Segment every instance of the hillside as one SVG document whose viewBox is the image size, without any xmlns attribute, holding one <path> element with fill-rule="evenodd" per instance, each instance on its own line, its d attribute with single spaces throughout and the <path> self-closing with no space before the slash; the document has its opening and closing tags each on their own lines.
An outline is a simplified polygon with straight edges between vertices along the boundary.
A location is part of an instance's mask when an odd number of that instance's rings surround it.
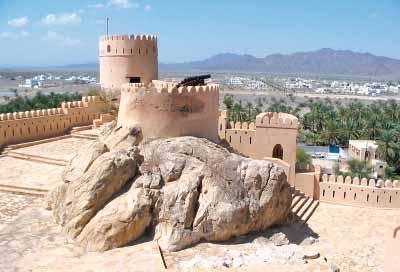
<svg viewBox="0 0 400 272">
<path fill-rule="evenodd" d="M 345 50 L 321 49 L 317 51 L 307 52 L 301 52 L 288 55 L 279 54 L 269 55 L 263 58 L 259 58 L 249 55 L 242 55 L 227 53 L 223 54 L 219 54 L 204 60 L 184 63 L 160 64 L 160 69 L 169 71 L 174 70 L 196 70 L 219 71 L 240 71 L 273 73 L 286 74 L 304 74 L 327 75 L 371 76 L 393 76 L 400 75 L 400 60 L 377 56 L 367 53 L 361 53 Z"/>
</svg>

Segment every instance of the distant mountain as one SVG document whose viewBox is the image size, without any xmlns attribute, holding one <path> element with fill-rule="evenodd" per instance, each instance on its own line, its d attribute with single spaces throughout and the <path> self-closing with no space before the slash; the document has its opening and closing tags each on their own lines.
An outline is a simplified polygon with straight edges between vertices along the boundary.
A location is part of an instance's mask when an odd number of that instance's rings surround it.
<svg viewBox="0 0 400 272">
<path fill-rule="evenodd" d="M 347 50 L 335 50 L 327 48 L 315 51 L 307 52 L 300 52 L 288 55 L 278 54 L 269 55 L 263 58 L 258 58 L 251 55 L 242 55 L 229 53 L 219 54 L 204 60 L 181 63 L 159 63 L 160 70 L 165 72 L 174 71 L 184 72 L 185 71 L 193 71 L 216 72 L 220 71 L 233 72 L 260 72 L 272 74 L 303 75 L 353 76 L 356 77 L 376 77 L 396 79 L 400 79 L 400 60 L 380 56 L 376 56 L 369 53 L 359 53 Z M 33 70 L 53 69 L 58 70 L 98 70 L 99 66 L 98 62 L 89 62 L 91 63 L 74 64 L 63 66 L 35 67 L 14 67 L 10 65 L 0 65 L 0 69 L 3 68 L 13 69 L 22 68 Z"/>
<path fill-rule="evenodd" d="M 250 72 L 260 72 L 280 74 L 302 74 L 325 75 L 369 76 L 379 77 L 386 76 L 400 76 L 400 60 L 377 56 L 367 53 L 361 53 L 345 50 L 335 50 L 326 48 L 317 51 L 307 52 L 301 52 L 288 55 L 276 54 L 267 56 L 264 58 L 259 58 L 249 55 L 242 55 L 227 53 L 223 54 L 219 54 L 205 60 L 182 63 L 160 64 L 160 70 L 170 71 L 177 70 L 225 71 Z"/>
</svg>

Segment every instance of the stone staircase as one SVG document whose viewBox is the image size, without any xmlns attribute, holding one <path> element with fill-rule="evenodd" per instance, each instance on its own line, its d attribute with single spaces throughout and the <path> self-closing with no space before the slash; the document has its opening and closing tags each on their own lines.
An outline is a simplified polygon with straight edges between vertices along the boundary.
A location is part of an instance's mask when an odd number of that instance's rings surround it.
<svg viewBox="0 0 400 272">
<path fill-rule="evenodd" d="M 73 127 L 70 132 L 71 133 L 75 133 L 80 131 L 89 130 L 93 128 L 93 126 L 92 125 L 89 125 L 85 126 Z"/>
<path fill-rule="evenodd" d="M 306 195 L 300 191 L 292 187 L 292 196 L 293 198 L 291 208 L 291 222 L 294 223 L 298 223 L 302 226 L 306 224 L 307 222 L 311 217 L 319 205 L 319 201 L 318 200 L 314 200 L 313 198 Z"/>
<path fill-rule="evenodd" d="M 98 137 L 98 135 L 94 133 L 90 133 L 87 131 L 71 131 L 71 137 L 76 138 L 92 140 L 96 140 Z"/>
<path fill-rule="evenodd" d="M 0 192 L 2 192 L 20 195 L 27 195 L 37 197 L 42 197 L 42 198 L 47 194 L 48 190 L 36 188 L 30 188 L 17 186 L 11 185 L 0 184 Z"/>
<path fill-rule="evenodd" d="M 60 166 L 64 166 L 67 165 L 68 161 L 66 160 L 51 158 L 36 155 L 21 153 L 17 151 L 13 150 L 7 150 L 5 153 L 7 156 L 23 160 L 31 161 L 35 162 L 39 162 L 43 163 L 56 165 Z"/>
<path fill-rule="evenodd" d="M 115 115 L 111 114 L 101 114 L 99 118 L 94 120 L 93 121 L 93 126 L 94 128 L 98 128 L 102 126 L 104 124 L 112 121 L 115 120 Z"/>
<path fill-rule="evenodd" d="M 98 136 L 94 134 L 86 134 L 88 133 L 82 134 L 84 133 L 80 133 L 76 132 L 78 133 L 71 133 L 71 137 L 76 138 L 85 139 L 92 140 L 96 140 Z"/>
</svg>

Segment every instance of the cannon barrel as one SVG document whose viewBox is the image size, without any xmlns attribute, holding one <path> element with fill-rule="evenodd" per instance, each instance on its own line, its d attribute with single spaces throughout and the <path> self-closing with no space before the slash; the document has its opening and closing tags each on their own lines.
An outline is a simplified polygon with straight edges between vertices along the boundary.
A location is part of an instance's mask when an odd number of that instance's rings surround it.
<svg viewBox="0 0 400 272">
<path fill-rule="evenodd" d="M 211 78 L 211 75 L 209 74 L 205 75 L 204 75 L 188 77 L 181 81 L 177 86 L 177 87 L 186 86 L 196 86 L 203 85 L 205 84 L 205 80 Z"/>
</svg>

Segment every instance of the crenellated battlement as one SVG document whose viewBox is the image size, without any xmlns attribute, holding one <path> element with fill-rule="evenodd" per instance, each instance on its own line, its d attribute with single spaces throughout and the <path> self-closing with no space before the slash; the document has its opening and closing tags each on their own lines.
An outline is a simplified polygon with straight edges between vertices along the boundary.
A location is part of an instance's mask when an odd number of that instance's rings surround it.
<svg viewBox="0 0 400 272">
<path fill-rule="evenodd" d="M 143 92 L 157 94 L 185 94 L 208 93 L 214 93 L 219 91 L 219 86 L 216 84 L 211 84 L 203 86 L 199 86 L 177 87 L 177 84 L 173 83 L 169 83 L 165 82 L 164 84 L 158 82 L 157 85 L 153 84 L 147 87 L 142 83 L 129 83 L 121 85 L 121 93 L 134 93 Z"/>
<path fill-rule="evenodd" d="M 112 35 L 110 36 L 104 36 L 100 37 L 99 47 L 99 51 L 100 57 L 115 56 L 157 56 L 157 37 L 149 35 Z"/>
<path fill-rule="evenodd" d="M 64 114 L 64 112 L 62 108 L 55 108 L 51 109 L 48 109 L 34 110 L 22 112 L 16 112 L 12 113 L 0 114 L 0 121 L 4 121 L 17 120 L 21 119 L 38 117 L 45 116 L 50 116 L 55 115 Z"/>
<path fill-rule="evenodd" d="M 33 110 L 29 111 L 0 114 L 0 148 L 5 145 L 12 144 L 66 134 L 73 127 L 91 124 L 93 120 L 97 119 L 107 106 L 98 96 L 82 97 L 82 101 L 63 102 L 59 108 Z"/>
<path fill-rule="evenodd" d="M 379 179 L 373 179 L 361 178 L 361 179 L 357 177 L 352 178 L 351 176 L 346 176 L 339 175 L 339 176 L 323 174 L 321 178 L 322 182 L 336 183 L 341 184 L 349 184 L 353 185 L 370 187 L 377 188 L 375 187 L 382 188 L 399 188 L 400 190 L 400 181 L 396 180 L 392 180 L 388 179 L 384 181 L 385 180 Z"/>
<path fill-rule="evenodd" d="M 371 179 L 346 176 L 339 175 L 339 176 L 323 174 L 321 178 L 321 182 L 319 182 L 319 200 L 324 201 L 359 206 L 363 206 L 379 208 L 400 208 L 400 182 L 397 180 L 393 180 Z"/>
<path fill-rule="evenodd" d="M 228 129 L 243 130 L 255 130 L 255 123 L 253 122 L 250 123 L 246 122 L 237 122 L 235 123 L 231 121 L 230 123 L 229 121 L 229 125 Z"/>
<path fill-rule="evenodd" d="M 113 41 L 154 41 L 152 42 L 157 41 L 157 36 L 155 35 L 107 35 L 102 35 L 104 36 L 100 36 L 100 42 Z"/>
<path fill-rule="evenodd" d="M 280 113 L 272 112 L 263 112 L 265 113 L 260 113 L 256 118 L 256 127 L 262 127 L 269 128 L 267 127 L 276 128 L 284 128 L 297 129 L 299 125 L 299 123 L 298 119 L 294 116 L 290 114 L 284 113 L 278 112 Z"/>
<path fill-rule="evenodd" d="M 33 110 L 29 111 L 21 112 L 6 113 L 0 114 L 0 121 L 6 121 L 15 120 L 38 117 L 65 114 L 67 113 L 63 109 L 80 108 L 89 107 L 93 103 L 97 103 L 101 102 L 101 98 L 98 96 L 89 96 L 81 98 L 83 99 L 80 101 L 62 102 L 61 108 L 44 109 Z"/>
</svg>

